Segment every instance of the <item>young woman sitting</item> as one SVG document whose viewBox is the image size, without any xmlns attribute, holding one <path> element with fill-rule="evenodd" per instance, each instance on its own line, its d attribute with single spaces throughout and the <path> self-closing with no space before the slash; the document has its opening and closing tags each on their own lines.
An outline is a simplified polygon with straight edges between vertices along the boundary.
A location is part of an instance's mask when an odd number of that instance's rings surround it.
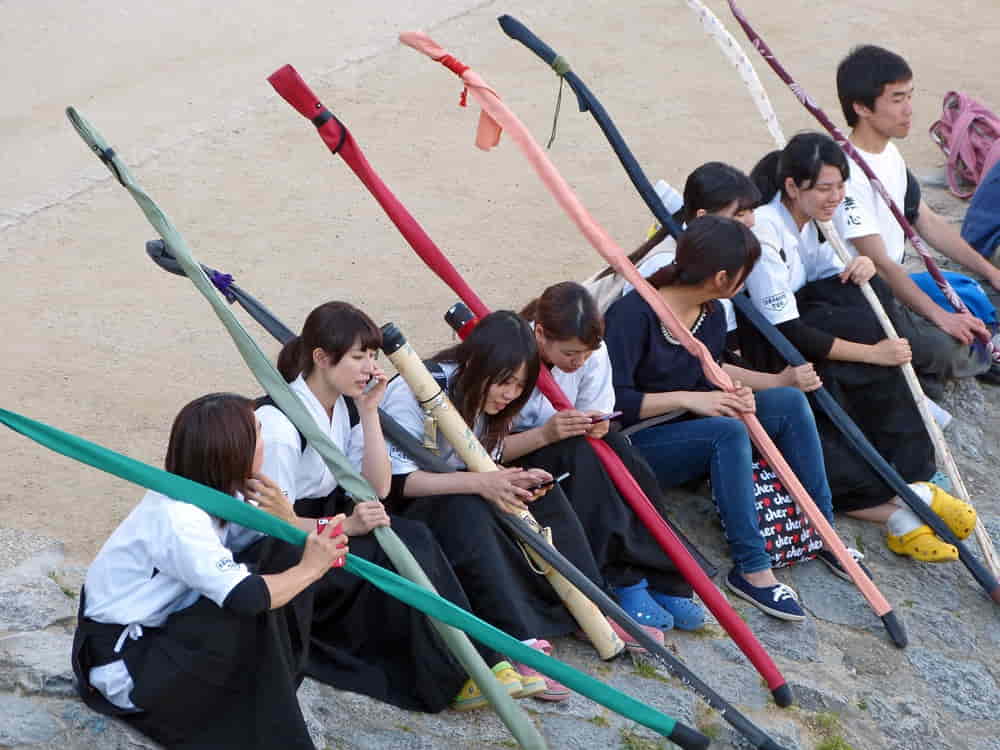
<svg viewBox="0 0 1000 750">
<path fill-rule="evenodd" d="M 108 539 L 89 568 L 82 593 L 72 659 L 80 696 L 92 709 L 123 720 L 167 747 L 314 748 L 296 699 L 309 626 L 314 582 L 327 575 L 333 561 L 347 554 L 346 537 L 331 538 L 310 533 L 304 549 L 266 537 L 234 556 L 231 525 L 195 507 L 150 490 Z M 251 400 L 231 394 L 210 394 L 185 405 L 173 423 L 165 463 L 166 470 L 239 498 L 249 494 L 248 481 L 260 473 L 264 446 Z"/>
<path fill-rule="evenodd" d="M 754 411 L 818 507 L 832 520 L 830 494 L 814 419 L 804 394 L 791 387 L 771 387 L 777 378 L 730 365 L 723 365 L 739 386 L 733 394 L 718 390 L 706 380 L 699 361 L 674 340 L 646 301 L 635 290 L 610 307 L 606 316 L 606 339 L 612 365 L 616 404 L 625 426 L 679 409 L 687 410 L 688 416 L 639 430 L 632 435 L 632 441 L 666 488 L 709 474 L 735 565 L 726 578 L 727 588 L 769 614 L 787 620 L 803 620 L 805 615 L 792 588 L 777 582 L 758 526 L 751 466 L 754 454 L 747 430 L 738 415 Z M 705 215 L 692 221 L 678 244 L 675 261 L 648 278 L 670 308 L 719 361 L 724 353 L 726 333 L 725 315 L 717 301 L 736 295 L 759 257 L 761 247 L 746 225 L 731 219 Z M 820 557 L 843 576 L 834 557 L 824 551 Z"/>
<path fill-rule="evenodd" d="M 762 257 L 746 280 L 747 292 L 757 308 L 812 362 L 826 387 L 877 449 L 912 484 L 913 490 L 947 519 L 962 539 L 974 530 L 976 511 L 926 481 L 935 473 L 934 447 L 898 366 L 910 361 L 910 347 L 906 339 L 888 339 L 859 286 L 869 280 L 889 314 L 897 319 L 900 309 L 888 286 L 875 276 L 875 266 L 867 256 L 855 256 L 845 268 L 816 223 L 829 220 L 841 236 L 846 236 L 843 205 L 849 169 L 845 154 L 829 136 L 816 133 L 802 133 L 792 138 L 784 149 L 767 154 L 751 173 L 766 203 L 756 210 L 754 232 L 762 247 Z M 957 548 L 938 539 L 898 497 L 821 412 L 816 412 L 835 509 L 857 518 L 886 524 L 888 545 L 895 553 L 928 562 L 942 562 L 957 559 Z M 752 330 L 740 325 L 741 354 L 757 369 L 776 370 L 780 365 L 775 352 Z"/>
<path fill-rule="evenodd" d="M 666 502 L 650 468 L 621 433 L 609 432 L 615 401 L 611 364 L 603 338 L 605 325 L 594 300 L 581 284 L 565 282 L 549 287 L 521 313 L 531 323 L 541 358 L 575 408 L 557 412 L 536 386 L 514 423 L 514 432 L 505 440 L 505 456 L 522 464 L 542 468 L 554 476 L 569 474 L 560 484 L 579 517 L 604 576 L 624 609 L 638 622 L 660 628 L 694 630 L 702 626 L 705 613 L 692 599 L 691 586 L 680 576 L 659 544 L 624 500 L 585 438 L 604 439 L 616 452 L 656 506 L 663 508 Z"/>
<path fill-rule="evenodd" d="M 468 595 L 474 613 L 495 626 L 545 652 L 552 650 L 549 638 L 575 632 L 577 625 L 545 578 L 535 572 L 519 545 L 509 536 L 496 518 L 496 511 L 511 512 L 528 508 L 542 526 L 550 527 L 556 548 L 591 580 L 603 586 L 603 579 L 577 515 L 557 484 L 544 494 L 534 489 L 553 478 L 545 470 L 510 467 L 491 472 L 471 473 L 440 432 L 425 436 L 425 416 L 415 396 L 402 378 L 396 378 L 389 386 L 383 409 L 414 436 L 434 440 L 442 458 L 460 470 L 453 473 L 436 474 L 421 470 L 410 457 L 391 447 L 395 505 L 405 517 L 422 521 L 432 529 Z M 511 311 L 497 311 L 483 318 L 465 341 L 434 356 L 429 365 L 445 380 L 445 388 L 454 406 L 496 462 L 502 462 L 512 422 L 531 394 L 539 372 L 539 359 L 533 331 L 523 319 Z M 545 679 L 540 699 L 561 700 L 570 692 L 556 681 Z M 541 676 L 520 664 L 518 672 L 542 680 Z M 620 637 L 635 646 L 634 639 L 613 624 Z M 662 642 L 662 631 L 654 634 Z"/>
<path fill-rule="evenodd" d="M 317 586 L 307 675 L 332 686 L 361 693 L 407 709 L 437 712 L 450 705 L 464 711 L 486 705 L 486 699 L 455 660 L 425 616 L 360 579 L 344 575 L 328 575 Z M 386 378 L 375 360 L 381 341 L 380 331 L 366 314 L 346 302 L 328 302 L 314 309 L 307 318 L 300 335 L 284 346 L 277 365 L 321 430 L 347 455 L 380 496 L 389 494 L 391 466 L 377 411 L 386 389 Z M 421 565 L 441 595 L 468 610 L 468 599 L 430 530 L 421 523 L 389 515 L 380 501 L 354 503 L 346 496 L 319 453 L 307 444 L 287 416 L 268 402 L 257 409 L 266 443 L 263 462 L 264 472 L 271 480 L 260 479 L 250 496 L 269 511 L 307 528 L 314 526 L 316 517 L 345 513 L 344 532 L 351 538 L 352 553 L 388 568 L 392 565 L 371 531 L 390 525 Z M 484 657 L 511 693 L 521 697 L 525 689 L 510 664 L 489 649 L 481 648 Z M 269 496 L 256 493 L 270 488 Z"/>
</svg>

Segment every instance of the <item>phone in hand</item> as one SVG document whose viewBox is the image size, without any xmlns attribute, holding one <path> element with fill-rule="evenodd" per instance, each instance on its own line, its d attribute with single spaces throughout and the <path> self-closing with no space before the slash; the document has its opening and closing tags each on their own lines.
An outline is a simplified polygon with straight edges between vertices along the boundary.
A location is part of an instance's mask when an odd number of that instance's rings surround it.
<svg viewBox="0 0 1000 750">
<path fill-rule="evenodd" d="M 552 486 L 557 483 L 562 481 L 570 476 L 570 472 L 564 472 L 564 473 L 552 479 L 546 481 L 538 485 L 528 488 L 530 491 L 535 492 Z"/>
<path fill-rule="evenodd" d="M 316 531 L 317 535 L 323 535 L 326 531 L 332 518 L 318 518 L 316 521 Z M 334 527 L 327 535 L 332 538 L 337 537 L 343 533 L 342 523 L 338 523 Z M 343 567 L 346 562 L 346 555 L 335 560 L 331 564 L 331 568 L 336 568 Z"/>
<path fill-rule="evenodd" d="M 623 412 L 619 411 L 615 411 L 604 414 L 591 417 L 591 424 L 595 424 L 597 423 L 614 419 L 622 415 Z"/>
</svg>

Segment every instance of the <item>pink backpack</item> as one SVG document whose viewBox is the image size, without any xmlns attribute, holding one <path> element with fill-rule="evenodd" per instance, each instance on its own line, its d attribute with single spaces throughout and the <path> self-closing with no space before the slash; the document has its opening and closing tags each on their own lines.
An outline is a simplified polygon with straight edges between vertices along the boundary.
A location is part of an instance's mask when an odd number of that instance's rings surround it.
<svg viewBox="0 0 1000 750">
<path fill-rule="evenodd" d="M 944 96 L 942 117 L 930 127 L 930 135 L 947 157 L 947 176 L 951 192 L 959 198 L 970 198 L 979 182 L 1000 159 L 1000 118 L 977 100 L 965 94 L 952 91 Z"/>
</svg>

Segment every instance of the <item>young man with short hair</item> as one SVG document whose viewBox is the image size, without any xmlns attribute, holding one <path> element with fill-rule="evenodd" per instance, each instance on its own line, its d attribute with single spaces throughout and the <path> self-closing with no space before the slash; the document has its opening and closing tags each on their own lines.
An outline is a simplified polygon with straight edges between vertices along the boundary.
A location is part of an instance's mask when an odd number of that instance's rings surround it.
<svg viewBox="0 0 1000 750">
<path fill-rule="evenodd" d="M 938 251 L 986 279 L 996 289 L 1000 290 L 1000 271 L 964 241 L 957 229 L 920 199 L 918 181 L 908 172 L 904 159 L 891 139 L 907 137 L 912 123 L 913 73 L 904 59 L 893 52 L 869 44 L 853 49 L 837 68 L 837 88 L 842 110 L 851 130 L 849 138 L 899 207 L 906 205 L 906 215 L 922 238 Z M 980 348 L 970 346 L 976 337 L 987 335 L 987 328 L 979 318 L 943 308 L 926 294 L 903 268 L 905 237 L 902 228 L 859 167 L 852 165 L 845 203 L 847 214 L 847 235 L 857 252 L 871 258 L 901 304 L 897 324 L 900 335 L 910 340 L 914 366 L 920 374 L 938 379 L 975 375 L 988 382 L 1000 383 L 1000 368 L 984 357 Z"/>
</svg>

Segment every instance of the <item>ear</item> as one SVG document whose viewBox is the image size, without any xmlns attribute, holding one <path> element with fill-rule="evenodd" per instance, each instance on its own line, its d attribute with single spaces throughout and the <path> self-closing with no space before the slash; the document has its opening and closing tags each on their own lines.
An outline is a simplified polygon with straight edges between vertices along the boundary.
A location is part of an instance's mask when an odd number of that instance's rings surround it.
<svg viewBox="0 0 1000 750">
<path fill-rule="evenodd" d="M 792 177 L 786 177 L 783 185 L 784 193 L 790 198 L 794 200 L 798 197 L 800 190 Z"/>
<path fill-rule="evenodd" d="M 852 102 L 852 108 L 859 119 L 864 119 L 873 115 L 873 110 L 869 108 L 859 101 Z"/>
<path fill-rule="evenodd" d="M 725 270 L 720 270 L 713 275 L 712 279 L 716 289 L 721 292 L 727 290 L 730 284 L 729 272 Z"/>
<path fill-rule="evenodd" d="M 314 366 L 323 367 L 330 367 L 330 358 L 326 351 L 319 347 L 317 347 L 312 350 L 312 358 Z"/>
</svg>

